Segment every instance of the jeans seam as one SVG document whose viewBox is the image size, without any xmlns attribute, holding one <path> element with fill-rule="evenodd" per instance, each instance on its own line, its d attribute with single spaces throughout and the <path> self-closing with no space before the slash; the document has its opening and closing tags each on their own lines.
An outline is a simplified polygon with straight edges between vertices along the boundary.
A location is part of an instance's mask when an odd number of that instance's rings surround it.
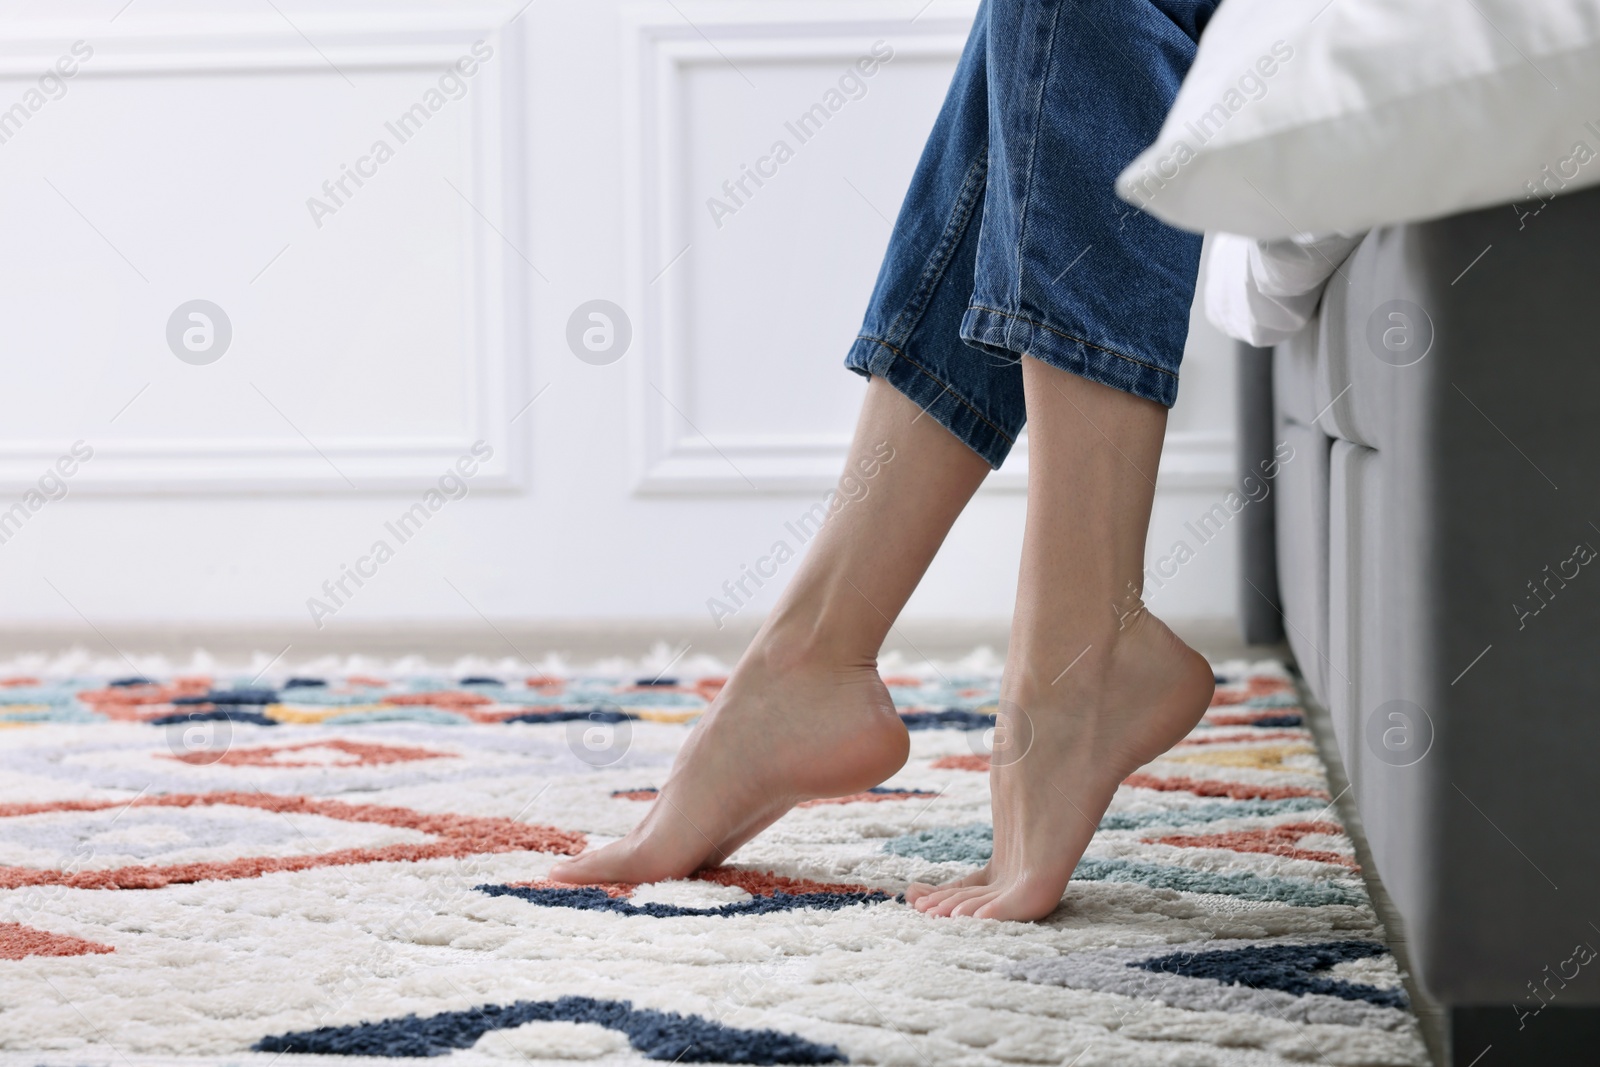
<svg viewBox="0 0 1600 1067">
<path fill-rule="evenodd" d="M 939 241 L 929 259 L 914 291 L 888 330 L 890 336 L 903 341 L 914 331 L 927 307 L 931 295 L 948 266 L 951 257 L 971 219 L 973 206 L 976 201 L 974 188 L 982 186 L 987 167 L 986 154 L 976 158 L 965 176 L 960 193 Z"/>
<path fill-rule="evenodd" d="M 972 303 L 968 308 L 998 315 L 1044 329 L 1061 337 L 1158 372 L 1176 380 L 1178 375 L 1159 366 L 1104 346 L 1097 344 L 1042 323 L 1031 320 L 1016 314 Z"/>
<path fill-rule="evenodd" d="M 1010 444 L 1015 444 L 1015 438 L 994 423 L 963 397 L 959 391 L 900 349 L 886 341 L 862 334 L 858 336 L 857 340 L 863 340 L 880 345 L 933 381 L 977 418 Z"/>
<path fill-rule="evenodd" d="M 1040 77 L 1033 82 L 1036 93 L 1035 107 L 1029 131 L 1027 169 L 1023 182 L 1017 229 L 1014 275 L 1016 290 L 1012 295 L 1013 300 L 1020 302 L 1023 283 L 1024 250 L 1031 188 L 1038 155 L 1037 145 L 1046 88 L 1054 61 L 1052 45 L 1059 25 L 1061 5 L 1053 8 L 1049 36 L 1044 46 L 1045 65 Z"/>
</svg>

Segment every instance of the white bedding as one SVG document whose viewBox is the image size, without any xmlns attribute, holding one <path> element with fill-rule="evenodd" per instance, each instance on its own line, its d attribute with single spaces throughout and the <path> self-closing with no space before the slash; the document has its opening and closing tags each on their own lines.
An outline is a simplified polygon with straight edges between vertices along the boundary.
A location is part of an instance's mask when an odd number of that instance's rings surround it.
<svg viewBox="0 0 1600 1067">
<path fill-rule="evenodd" d="M 1600 0 L 1225 0 L 1210 23 L 1157 140 L 1118 177 L 1118 193 L 1148 212 L 1181 228 L 1279 239 L 1300 232 L 1350 232 L 1510 203 L 1531 214 L 1554 196 L 1600 183 Z"/>
<path fill-rule="evenodd" d="M 1366 234 L 1305 235 L 1265 241 L 1233 234 L 1217 233 L 1209 236 L 1204 305 L 1207 319 L 1229 337 L 1261 347 L 1270 347 L 1298 333 L 1314 316 L 1325 286 Z"/>
</svg>

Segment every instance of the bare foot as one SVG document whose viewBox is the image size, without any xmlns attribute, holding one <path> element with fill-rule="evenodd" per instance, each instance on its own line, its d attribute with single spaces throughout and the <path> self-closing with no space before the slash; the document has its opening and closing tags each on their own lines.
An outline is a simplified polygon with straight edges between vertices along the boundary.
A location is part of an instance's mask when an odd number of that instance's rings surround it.
<svg viewBox="0 0 1600 1067">
<path fill-rule="evenodd" d="M 859 793 L 879 784 L 902 767 L 909 752 L 909 736 L 874 666 L 837 666 L 752 650 L 747 653 L 679 753 L 669 777 L 645 818 L 622 839 L 555 866 L 549 878 L 567 883 L 648 882 L 685 877 L 705 866 L 718 863 L 801 801 Z"/>
<path fill-rule="evenodd" d="M 1215 685 L 1209 664 L 1148 612 L 1140 609 L 1115 635 L 1094 643 L 1080 661 L 1051 685 L 1052 665 L 1033 661 L 1008 669 L 990 772 L 996 848 L 984 869 L 940 888 L 914 883 L 905 898 L 920 911 L 940 916 L 965 915 L 997 919 L 1036 920 L 1053 912 L 1121 780 L 1162 754 L 1189 733 L 1206 711 Z"/>
</svg>

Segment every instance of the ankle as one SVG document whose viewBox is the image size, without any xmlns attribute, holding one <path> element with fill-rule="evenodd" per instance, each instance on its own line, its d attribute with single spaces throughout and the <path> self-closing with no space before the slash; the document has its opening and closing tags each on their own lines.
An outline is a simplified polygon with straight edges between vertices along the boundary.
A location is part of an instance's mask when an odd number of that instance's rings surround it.
<svg viewBox="0 0 1600 1067">
<path fill-rule="evenodd" d="M 820 616 L 803 616 L 793 612 L 777 611 L 763 625 L 743 657 L 767 673 L 782 674 L 822 670 L 833 671 L 876 667 L 876 648 L 866 649 L 867 642 Z"/>
<path fill-rule="evenodd" d="M 1111 658 L 1104 642 L 1097 642 L 1071 650 L 1056 648 L 1008 656 L 1001 687 L 1001 701 L 1024 709 L 1049 706 L 1073 699 L 1072 695 L 1097 688 L 1107 673 Z"/>
<path fill-rule="evenodd" d="M 1013 641 L 1007 658 L 1003 691 L 1007 699 L 1045 701 L 1102 685 L 1122 668 L 1131 666 L 1129 660 L 1144 660 L 1140 651 L 1161 625 L 1142 607 L 1123 616 L 1097 620 L 1097 625 L 1073 629 L 1071 637 L 1060 637 L 1044 642 L 1033 639 Z"/>
</svg>

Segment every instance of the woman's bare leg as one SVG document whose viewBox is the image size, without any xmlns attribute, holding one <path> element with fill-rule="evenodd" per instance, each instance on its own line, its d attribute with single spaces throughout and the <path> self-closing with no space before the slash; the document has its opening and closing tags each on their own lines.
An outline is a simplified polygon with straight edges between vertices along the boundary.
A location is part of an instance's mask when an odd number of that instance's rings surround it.
<svg viewBox="0 0 1600 1067">
<path fill-rule="evenodd" d="M 623 839 L 554 867 L 551 877 L 568 882 L 645 882 L 684 876 L 706 865 L 715 865 L 801 800 L 854 793 L 877 785 L 904 765 L 909 738 L 876 671 L 876 657 L 890 627 L 926 570 L 953 523 L 989 470 L 988 464 L 897 390 L 876 377 L 870 382 L 840 490 L 850 501 L 827 519 L 778 604 L 679 755 L 667 782 L 643 821 Z"/>
<path fill-rule="evenodd" d="M 1026 358 L 1023 363 L 1029 430 L 1029 501 L 1021 570 L 991 772 L 995 841 L 994 857 L 981 872 L 938 890 L 918 884 L 907 891 L 907 899 L 926 913 L 1032 920 L 1053 912 L 1120 780 L 1185 737 L 1203 715 L 1214 689 L 1210 666 L 1141 605 L 1143 557 L 1166 418 L 1163 406 Z"/>
</svg>

